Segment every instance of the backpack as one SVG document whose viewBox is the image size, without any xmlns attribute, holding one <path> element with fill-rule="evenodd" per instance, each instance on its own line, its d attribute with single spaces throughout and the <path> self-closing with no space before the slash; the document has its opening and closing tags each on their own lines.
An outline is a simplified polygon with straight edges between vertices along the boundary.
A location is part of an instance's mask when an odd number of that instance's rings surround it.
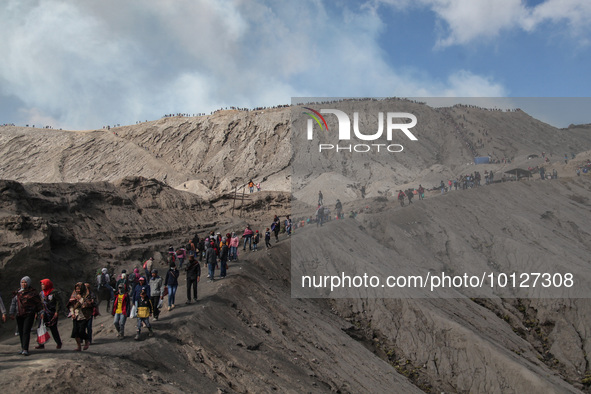
<svg viewBox="0 0 591 394">
<path fill-rule="evenodd" d="M 258 244 L 259 242 L 259 233 L 256 233 L 256 235 L 254 237 L 253 243 Z"/>
<path fill-rule="evenodd" d="M 101 272 L 100 279 L 100 287 L 103 287 L 107 285 L 106 275 L 105 274 Z"/>
</svg>

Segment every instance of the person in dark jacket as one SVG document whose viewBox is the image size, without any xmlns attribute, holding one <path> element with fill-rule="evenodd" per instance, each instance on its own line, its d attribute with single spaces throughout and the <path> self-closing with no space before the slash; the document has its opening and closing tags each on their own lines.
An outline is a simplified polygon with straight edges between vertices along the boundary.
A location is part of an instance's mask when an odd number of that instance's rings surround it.
<svg viewBox="0 0 591 394">
<path fill-rule="evenodd" d="M 214 280 L 215 271 L 215 267 L 217 263 L 217 258 L 213 245 L 210 244 L 206 252 L 206 262 L 208 266 L 208 276 L 210 281 Z"/>
<path fill-rule="evenodd" d="M 220 278 L 225 278 L 226 274 L 228 257 L 229 257 L 229 248 L 227 242 L 227 238 L 223 237 L 225 238 L 222 238 L 222 245 L 220 253 Z M 255 251 L 256 249 L 256 243 L 255 245 Z M 257 235 L 258 237 L 258 233 L 257 231 Z"/>
<path fill-rule="evenodd" d="M 140 294 L 140 299 L 134 303 L 137 308 L 137 329 L 136 333 L 135 340 L 140 340 L 141 330 L 142 324 L 145 324 L 149 331 L 149 336 L 152 337 L 153 335 L 153 331 L 151 325 L 149 321 L 149 317 L 153 312 L 153 307 L 151 302 L 145 290 L 142 290 Z"/>
<path fill-rule="evenodd" d="M 140 294 L 142 290 L 145 290 L 148 296 L 148 298 L 151 297 L 150 287 L 146 282 L 146 278 L 142 276 L 139 279 L 139 283 L 135 287 L 133 292 L 132 303 L 133 303 L 137 302 L 140 298 Z"/>
<path fill-rule="evenodd" d="M 278 237 L 278 236 L 280 229 L 280 218 L 276 215 L 275 214 L 271 228 L 275 236 L 276 240 L 276 242 L 279 242 Z"/>
<path fill-rule="evenodd" d="M 125 289 L 125 292 L 129 293 L 130 291 L 129 279 L 127 275 L 127 271 L 124 269 L 123 269 L 119 278 L 116 283 L 116 288 L 120 287 L 118 286 L 122 284 L 123 284 Z"/>
<path fill-rule="evenodd" d="M 191 288 L 193 288 L 193 299 L 197 302 L 198 284 L 200 280 L 201 272 L 200 262 L 196 261 L 193 255 L 190 255 L 186 269 L 187 277 L 187 299 L 186 304 L 190 304 L 192 299 L 191 296 Z"/>
<path fill-rule="evenodd" d="M 168 288 L 168 305 L 169 303 L 168 310 L 174 309 L 175 305 L 174 306 L 176 292 L 178 285 L 178 278 L 180 273 L 178 269 L 176 269 L 176 264 L 173 262 L 170 266 L 170 268 L 166 275 L 165 280 L 165 284 Z"/>
<path fill-rule="evenodd" d="M 43 304 L 43 312 L 41 313 L 42 319 L 39 320 L 39 325 L 43 322 L 45 323 L 46 327 L 50 329 L 53 338 L 57 344 L 56 348 L 61 350 L 62 343 L 58 329 L 58 320 L 59 314 L 62 310 L 63 306 L 58 292 L 53 287 L 52 281 L 48 279 L 41 280 L 41 290 L 39 294 Z M 35 349 L 44 349 L 45 345 L 40 343 Z"/>
<path fill-rule="evenodd" d="M 114 317 L 113 323 L 117 331 L 117 336 L 120 340 L 124 338 L 124 329 L 127 317 L 128 319 L 130 312 L 129 294 L 126 291 L 125 284 L 121 283 L 118 287 L 118 293 L 115 297 L 114 302 L 112 309 L 112 314 Z"/>
<path fill-rule="evenodd" d="M 31 331 L 36 314 L 43 309 L 43 304 L 38 292 L 31 286 L 31 278 L 25 275 L 21 280 L 19 289 L 13 293 L 14 295 L 10 307 L 9 314 L 13 320 L 16 315 L 17 324 L 21 345 L 21 351 L 18 353 L 25 356 L 29 356 L 29 347 Z"/>
<path fill-rule="evenodd" d="M 0 294 L 0 311 L 2 315 L 2 322 L 5 323 L 6 323 L 7 318 L 7 314 L 4 303 Z"/>
<path fill-rule="evenodd" d="M 151 273 L 151 277 L 149 281 L 149 284 L 151 296 L 150 298 L 154 309 L 153 310 L 154 319 L 158 321 L 160 311 L 159 306 L 160 300 L 163 290 L 163 280 L 158 274 L 158 270 L 153 269 Z"/>
</svg>

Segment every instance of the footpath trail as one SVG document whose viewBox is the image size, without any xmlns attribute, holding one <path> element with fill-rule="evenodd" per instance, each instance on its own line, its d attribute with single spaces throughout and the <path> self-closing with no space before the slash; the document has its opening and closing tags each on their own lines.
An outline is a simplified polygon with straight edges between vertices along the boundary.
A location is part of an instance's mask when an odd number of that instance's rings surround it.
<svg viewBox="0 0 591 394">
<path fill-rule="evenodd" d="M 135 341 L 136 319 L 130 319 L 126 324 L 124 340 L 117 340 L 111 315 L 107 315 L 102 304 L 101 315 L 95 319 L 93 327 L 93 343 L 87 351 L 76 352 L 74 340 L 70 338 L 71 321 L 61 319 L 59 326 L 64 345 L 61 350 L 56 350 L 52 339 L 46 346 L 46 350 L 34 350 L 34 339 L 32 334 L 31 357 L 18 356 L 19 340 L 16 336 L 4 336 L 0 342 L 0 384 L 13 390 L 28 392 L 39 390 L 78 392 L 109 392 L 138 389 L 139 384 L 144 392 L 331 392 L 387 392 L 394 386 L 405 392 L 419 392 L 409 380 L 395 372 L 392 367 L 346 333 L 352 324 L 335 315 L 328 301 L 290 298 L 290 240 L 284 238 L 269 251 L 241 252 L 238 261 L 230 264 L 227 278 L 208 282 L 207 271 L 203 266 L 197 302 L 185 306 L 186 294 L 185 274 L 181 274 L 175 309 L 169 312 L 164 307 L 158 321 L 151 319 L 155 337 L 149 337 L 143 328 L 141 341 Z"/>
</svg>

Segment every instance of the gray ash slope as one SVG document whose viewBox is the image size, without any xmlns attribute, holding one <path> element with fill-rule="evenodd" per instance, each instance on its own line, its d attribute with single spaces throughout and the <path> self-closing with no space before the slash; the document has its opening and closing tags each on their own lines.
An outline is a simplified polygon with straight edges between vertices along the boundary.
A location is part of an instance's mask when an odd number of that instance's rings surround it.
<svg viewBox="0 0 591 394">
<path fill-rule="evenodd" d="M 292 114 L 299 115 L 302 111 L 301 106 L 260 111 L 221 111 L 213 115 L 192 118 L 175 117 L 107 130 L 85 131 L 68 131 L 14 127 L 0 127 L 0 178 L 24 182 L 67 183 L 113 181 L 127 176 L 153 178 L 180 189 L 190 191 L 208 199 L 229 191 L 251 178 L 262 182 L 264 190 L 290 191 L 291 164 L 298 162 L 314 163 L 319 157 L 296 145 L 293 152 L 290 136 Z M 373 163 L 370 169 L 352 159 L 340 167 L 341 160 L 330 154 L 317 164 L 318 168 L 329 169 L 354 179 L 365 179 L 368 195 L 378 195 L 385 179 L 397 184 L 429 182 L 459 174 L 475 154 L 490 155 L 495 159 L 512 158 L 545 152 L 560 156 L 591 150 L 591 134 L 583 127 L 558 129 L 537 120 L 522 111 L 504 112 L 459 106 L 435 109 L 426 105 L 404 100 L 392 99 L 384 103 L 397 111 L 414 113 L 420 121 L 413 130 L 421 141 L 401 155 L 396 155 L 396 166 L 386 157 Z M 373 101 L 345 101 L 330 105 L 345 111 L 371 111 Z M 375 119 L 362 119 L 361 128 L 370 130 L 375 127 Z M 327 117 L 330 127 L 335 128 L 335 119 Z M 434 179 L 428 175 L 434 171 L 438 174 Z"/>
<path fill-rule="evenodd" d="M 364 214 L 356 220 L 334 221 L 320 229 L 303 227 L 291 240 L 282 235 L 282 241 L 268 252 L 243 253 L 239 264 L 231 264 L 229 278 L 212 283 L 201 282 L 199 303 L 184 307 L 184 285 L 179 289 L 178 302 L 181 306 L 155 323 L 156 337 L 140 343 L 115 341 L 111 318 L 103 315 L 95 323 L 95 344 L 88 353 L 76 354 L 67 350 L 39 352 L 27 360 L 13 354 L 18 341 L 9 325 L 2 328 L 1 356 L 12 368 L 11 373 L 2 374 L 2 382 L 29 392 L 39 387 L 78 392 L 123 390 L 143 383 L 149 391 L 174 392 L 196 390 L 213 392 L 220 388 L 229 392 L 312 391 L 371 392 L 412 391 L 413 387 L 427 391 L 528 392 L 534 391 L 575 392 L 586 387 L 581 383 L 587 374 L 589 300 L 508 299 L 504 300 L 467 299 L 411 300 L 360 298 L 328 300 L 290 298 L 290 264 L 291 242 L 308 242 L 345 230 L 352 233 L 373 222 L 391 232 L 410 231 L 414 240 L 430 236 L 433 255 L 442 261 L 450 257 L 444 252 L 447 236 L 454 240 L 451 249 L 459 252 L 463 248 L 478 250 L 471 242 L 489 242 L 489 236 L 502 245 L 510 232 L 517 234 L 524 222 L 507 219 L 502 228 L 493 224 L 485 230 L 472 227 L 475 237 L 467 241 L 451 235 L 467 224 L 450 223 L 447 216 L 432 215 L 430 223 L 408 230 L 408 223 L 422 222 L 424 216 L 458 205 L 474 211 L 480 209 L 477 200 L 494 201 L 517 187 L 536 188 L 536 194 L 551 194 L 550 207 L 557 206 L 554 200 L 567 199 L 590 188 L 588 178 L 526 185 L 510 183 L 430 198 L 418 205 L 402 208 L 382 199 L 348 202 L 346 209 L 368 204 L 377 212 Z M 19 185 L 13 182 L 2 190 L 5 196 L 19 187 L 30 190 L 12 205 L 3 202 L 3 218 L 39 213 L 34 221 L 57 222 L 86 257 L 101 249 L 101 243 L 89 236 L 85 227 L 91 212 L 96 228 L 110 228 L 111 223 L 134 223 L 135 239 L 128 244 L 115 235 L 131 232 L 110 229 L 111 238 L 103 244 L 103 253 L 110 253 L 112 268 L 139 266 L 141 254 L 164 246 L 173 239 L 183 240 L 175 231 L 154 233 L 145 208 L 140 213 L 136 205 L 124 204 L 111 210 L 108 217 L 93 214 L 118 188 L 107 184 L 89 185 Z M 7 259 L 17 263 L 3 269 L 3 289 L 15 283 L 9 276 L 50 274 L 61 288 L 69 289 L 80 276 L 102 265 L 101 259 L 75 260 L 62 271 L 58 267 L 69 262 L 60 254 L 48 254 L 47 261 L 34 257 L 43 254 L 46 242 L 32 242 L 31 231 L 8 225 L 1 233 L 23 243 L 19 255 Z M 570 207 L 544 216 L 547 206 L 532 208 L 531 200 L 511 202 L 533 222 L 543 220 L 545 230 L 553 233 L 576 248 L 588 247 L 584 239 L 591 231 L 582 219 L 589 210 L 588 199 L 570 199 Z M 252 204 L 246 219 L 259 229 L 265 226 L 254 219 L 270 212 L 287 212 L 289 206 L 284 195 L 259 196 L 266 204 Z M 56 213 L 44 207 L 45 215 L 30 206 L 47 207 L 59 192 L 55 190 L 51 198 L 42 195 L 60 187 L 71 191 L 69 220 L 59 221 Z M 187 195 L 148 179 L 127 180 L 123 183 L 159 188 L 150 200 L 157 218 L 157 195 Z M 204 231 L 210 227 L 225 230 L 241 228 L 246 222 L 228 219 L 207 223 L 201 215 L 201 227 L 188 230 Z M 76 205 L 74 196 L 94 188 L 93 204 Z M 480 249 L 490 259 L 502 261 L 506 248 Z M 180 204 L 165 209 L 172 218 L 187 211 L 187 206 Z M 159 227 L 184 232 L 176 223 L 163 221 Z M 397 256 L 418 265 L 399 245 Z M 350 253 L 359 261 L 364 261 L 365 251 L 361 248 Z M 523 244 L 539 239 L 535 232 L 525 233 Z M 70 331 L 69 321 L 60 322 L 63 336 Z M 543 238 L 546 247 L 566 247 Z M 575 238 L 572 223 L 580 226 L 577 231 L 582 239 Z M 40 378 L 20 379 L 25 372 Z M 382 242 L 388 246 L 388 231 Z M 350 251 L 350 244 L 339 248 Z M 108 193 L 95 192 L 103 187 Z M 133 321 L 127 331 L 133 332 Z"/>
<path fill-rule="evenodd" d="M 202 303 L 179 309 L 162 319 L 157 337 L 141 343 L 115 341 L 109 317 L 97 320 L 97 345 L 87 354 L 50 351 L 25 360 L 13 355 L 16 344 L 11 325 L 3 325 L 0 352 L 12 372 L 2 374 L 2 382 L 29 392 L 44 387 L 65 391 L 119 391 L 145 384 L 152 391 L 258 392 L 262 391 L 323 392 L 447 391 L 468 392 L 589 391 L 590 303 L 586 299 L 406 300 L 363 298 L 343 300 L 300 300 L 290 298 L 290 248 L 287 240 L 269 253 L 247 255 L 226 280 L 212 284 L 201 283 Z M 247 221 L 263 229 L 274 213 L 283 216 L 291 211 L 289 193 L 290 164 L 308 157 L 304 151 L 289 151 L 290 109 L 250 112 L 227 111 L 201 118 L 172 118 L 106 131 L 77 132 L 0 127 L 1 218 L 0 282 L 4 293 L 24 274 L 51 275 L 58 287 L 69 290 L 77 279 L 90 279 L 97 268 L 106 265 L 115 270 L 139 265 L 141 260 L 196 233 L 212 230 L 241 230 Z M 456 222 L 468 206 L 476 219 L 483 216 L 507 221 L 506 230 L 521 237 L 520 242 L 535 244 L 541 232 L 544 247 L 556 253 L 566 247 L 585 253 L 589 233 L 589 178 L 582 177 L 532 185 L 509 183 L 425 200 L 424 207 L 399 208 L 381 198 L 358 201 L 354 193 L 347 201 L 346 210 L 368 205 L 385 212 L 366 219 L 383 225 L 396 244 L 401 230 L 418 242 L 424 239 L 437 262 L 451 258 L 445 247 L 450 240 L 457 252 L 478 251 L 492 260 L 505 260 L 504 247 L 488 247 L 491 235 L 503 240 L 502 228 L 492 227 L 487 235 L 476 221 Z M 590 135 L 586 126 L 558 130 L 519 112 L 501 112 L 462 107 L 435 110 L 424 105 L 396 100 L 397 109 L 414 113 L 423 121 L 421 152 L 400 157 L 396 167 L 377 162 L 367 183 L 368 197 L 384 195 L 383 179 L 391 179 L 392 185 L 437 181 L 475 168 L 465 166 L 474 152 L 506 157 L 527 166 L 526 155 L 544 151 L 560 157 L 565 153 L 579 153 L 576 160 L 564 166 L 552 161 L 560 175 L 572 176 L 575 164 L 588 157 Z M 263 191 L 244 206 L 245 219 L 230 216 L 233 201 L 225 195 L 233 186 L 251 177 L 263 180 Z M 532 212 L 531 223 L 542 223 L 544 232 L 524 231 L 524 222 L 509 219 L 507 204 L 494 201 L 507 201 L 511 212 Z M 353 186 L 365 170 L 352 163 L 333 170 Z M 405 228 L 431 211 L 434 222 L 429 227 Z M 318 188 L 304 186 L 299 202 L 314 201 Z M 331 174 L 316 174 L 309 184 L 330 185 Z M 304 240 L 317 230 L 306 228 L 296 236 Z M 62 321 L 62 334 L 70 332 L 68 321 Z M 23 373 L 45 378 L 22 380 Z M 457 230 L 462 225 L 476 240 Z M 361 262 L 365 255 L 362 250 L 353 254 Z M 507 166 L 486 167 L 500 173 Z M 82 371 L 77 367 L 82 360 L 89 361 Z M 117 378 L 117 374 L 131 374 L 130 379 Z M 484 147 L 476 147 L 478 139 L 485 140 Z M 523 192 L 531 194 L 533 199 L 522 199 Z M 531 211 L 532 205 L 549 209 Z M 389 247 L 389 238 L 379 240 Z M 161 358 L 171 348 L 170 358 Z"/>
</svg>

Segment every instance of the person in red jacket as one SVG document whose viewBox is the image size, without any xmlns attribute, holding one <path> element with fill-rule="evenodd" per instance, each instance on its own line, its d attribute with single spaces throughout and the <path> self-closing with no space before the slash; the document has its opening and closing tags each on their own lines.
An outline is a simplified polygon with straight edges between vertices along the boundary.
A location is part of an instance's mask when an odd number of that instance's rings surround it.
<svg viewBox="0 0 591 394">
<path fill-rule="evenodd" d="M 129 317 L 130 310 L 129 309 L 129 296 L 125 290 L 125 286 L 122 282 L 118 287 L 118 293 L 115 297 L 114 302 L 112 309 L 112 314 L 114 317 L 114 321 L 113 323 L 117 331 L 117 336 L 120 340 L 124 338 L 124 328 L 127 317 Z"/>
</svg>

